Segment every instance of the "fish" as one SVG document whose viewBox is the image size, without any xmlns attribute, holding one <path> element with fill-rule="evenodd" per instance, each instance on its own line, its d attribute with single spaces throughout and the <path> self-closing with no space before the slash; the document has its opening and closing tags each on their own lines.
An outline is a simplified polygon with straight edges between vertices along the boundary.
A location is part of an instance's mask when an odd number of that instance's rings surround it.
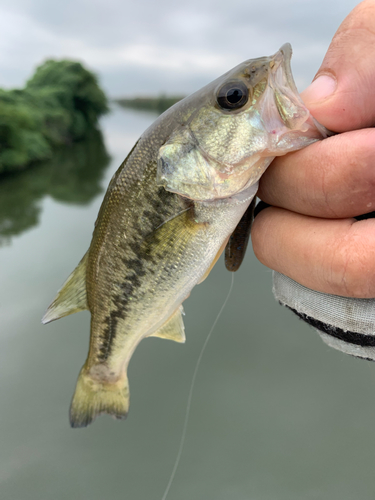
<svg viewBox="0 0 375 500">
<path fill-rule="evenodd" d="M 258 181 L 274 157 L 302 148 L 327 136 L 328 132 L 312 116 L 301 99 L 294 82 L 290 64 L 292 52 L 290 44 L 284 44 L 274 55 L 245 61 L 167 110 L 143 133 L 111 180 L 97 217 L 89 249 L 57 294 L 41 322 L 47 323 L 87 308 L 91 314 L 91 330 L 88 356 L 80 372 L 70 408 L 70 423 L 73 428 L 86 427 L 99 415 L 105 413 L 117 419 L 125 419 L 129 409 L 128 363 L 139 342 L 148 337 L 158 337 L 184 343 L 183 303 L 194 287 L 206 279 L 225 247 L 227 269 L 235 272 L 241 264 L 249 236 Z"/>
</svg>

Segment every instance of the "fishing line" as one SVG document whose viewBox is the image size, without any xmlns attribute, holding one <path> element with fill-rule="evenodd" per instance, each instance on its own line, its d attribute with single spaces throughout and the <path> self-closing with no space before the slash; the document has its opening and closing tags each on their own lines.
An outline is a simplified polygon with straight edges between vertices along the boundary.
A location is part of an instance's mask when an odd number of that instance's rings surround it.
<svg viewBox="0 0 375 500">
<path fill-rule="evenodd" d="M 187 431 L 188 422 L 190 414 L 191 405 L 193 392 L 197 375 L 204 352 L 212 334 L 215 327 L 228 301 L 233 289 L 234 281 L 234 273 L 231 273 L 232 276 L 229 291 L 209 332 L 202 347 L 196 363 L 192 378 L 190 387 L 182 432 L 179 446 L 175 462 L 170 478 L 163 496 L 161 500 L 166 500 L 169 490 L 173 482 L 181 458 L 185 440 Z"/>
</svg>

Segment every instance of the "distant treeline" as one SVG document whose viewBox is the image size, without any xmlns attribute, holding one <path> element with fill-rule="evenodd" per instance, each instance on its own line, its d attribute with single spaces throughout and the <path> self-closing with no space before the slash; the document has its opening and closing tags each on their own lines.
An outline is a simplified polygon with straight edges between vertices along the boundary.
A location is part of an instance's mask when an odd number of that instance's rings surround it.
<svg viewBox="0 0 375 500">
<path fill-rule="evenodd" d="M 146 97 L 124 98 L 114 100 L 123 107 L 131 108 L 139 110 L 151 111 L 156 112 L 160 114 L 179 101 L 185 97 L 183 96 L 168 96 L 163 95 L 156 97 Z"/>
<path fill-rule="evenodd" d="M 99 86 L 96 77 L 77 62 L 66 60 L 57 61 L 49 60 L 36 69 L 34 76 L 27 82 L 25 88 L 14 90 L 6 90 L 0 89 L 0 173 L 9 172 L 23 169 L 37 161 L 52 159 L 56 147 L 83 139 L 96 128 L 99 117 L 108 111 L 108 105 L 106 96 Z"/>
</svg>

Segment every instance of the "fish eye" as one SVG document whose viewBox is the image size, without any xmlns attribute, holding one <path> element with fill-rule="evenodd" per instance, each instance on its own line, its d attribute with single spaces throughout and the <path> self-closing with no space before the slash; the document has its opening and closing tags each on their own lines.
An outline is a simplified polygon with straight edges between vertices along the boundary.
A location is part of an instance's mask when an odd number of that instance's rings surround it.
<svg viewBox="0 0 375 500">
<path fill-rule="evenodd" d="M 222 109 L 227 110 L 233 110 L 238 109 L 242 107 L 247 103 L 249 95 L 249 91 L 247 87 L 243 82 L 239 81 L 225 83 L 218 91 L 216 99 L 218 104 Z"/>
</svg>

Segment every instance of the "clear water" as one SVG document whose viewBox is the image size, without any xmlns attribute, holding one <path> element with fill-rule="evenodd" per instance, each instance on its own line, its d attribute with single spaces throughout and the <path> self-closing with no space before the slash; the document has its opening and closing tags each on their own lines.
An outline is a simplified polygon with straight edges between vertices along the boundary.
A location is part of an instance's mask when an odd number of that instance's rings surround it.
<svg viewBox="0 0 375 500">
<path fill-rule="evenodd" d="M 87 353 L 89 337 L 89 315 L 86 311 L 45 326 L 40 325 L 40 318 L 59 287 L 83 255 L 88 245 L 105 186 L 142 131 L 155 119 L 154 115 L 117 109 L 103 121 L 105 142 L 112 159 L 107 168 L 105 154 L 98 141 L 55 160 L 52 168 L 43 167 L 3 181 L 0 187 L 0 316 L 1 320 L 0 379 L 0 499 L 5 500 L 157 500 L 161 498 L 173 466 L 181 432 L 190 382 L 199 351 L 228 291 L 231 277 L 220 260 L 207 280 L 196 288 L 185 304 L 187 343 L 182 345 L 154 338 L 141 342 L 130 364 L 131 411 L 126 422 L 117 422 L 104 415 L 87 429 L 71 430 L 68 421 L 68 409 L 78 373 Z M 274 301 L 271 291 L 271 271 L 258 263 L 249 248 L 245 263 L 235 276 L 234 291 L 204 355 L 194 394 L 186 442 L 180 465 L 168 497 L 172 500 L 316 500 L 365 500 L 374 498 L 375 482 L 373 467 L 375 460 L 375 365 L 348 357 L 325 346 L 315 333 Z"/>
</svg>

